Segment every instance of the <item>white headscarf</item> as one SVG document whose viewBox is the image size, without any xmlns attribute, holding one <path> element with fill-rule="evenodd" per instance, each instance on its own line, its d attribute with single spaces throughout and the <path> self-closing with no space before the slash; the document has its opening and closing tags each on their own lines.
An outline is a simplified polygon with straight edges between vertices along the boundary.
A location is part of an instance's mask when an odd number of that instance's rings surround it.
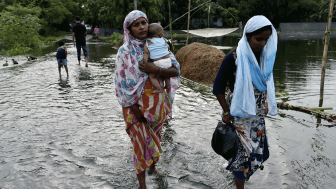
<svg viewBox="0 0 336 189">
<path fill-rule="evenodd" d="M 237 67 L 236 74 L 236 78 L 232 101 L 230 109 L 230 115 L 248 118 L 252 117 L 256 115 L 256 102 L 254 94 L 254 86 L 260 91 L 267 91 L 268 113 L 271 115 L 277 115 L 278 112 L 275 95 L 275 91 L 273 77 L 273 69 L 277 48 L 277 33 L 271 22 L 264 16 L 257 15 L 251 18 L 247 23 L 244 29 L 243 36 L 240 40 L 236 51 L 237 55 L 236 63 Z M 272 26 L 272 34 L 269 38 L 261 53 L 260 62 L 260 68 L 256 58 L 247 40 L 246 33 L 250 33 L 268 25 Z"/>
</svg>

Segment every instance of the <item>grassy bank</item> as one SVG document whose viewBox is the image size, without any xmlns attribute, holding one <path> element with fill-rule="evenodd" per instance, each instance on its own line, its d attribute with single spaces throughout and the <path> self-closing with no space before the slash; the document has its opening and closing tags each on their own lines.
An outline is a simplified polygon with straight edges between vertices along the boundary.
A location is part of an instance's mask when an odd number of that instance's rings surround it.
<svg viewBox="0 0 336 189">
<path fill-rule="evenodd" d="M 57 31 L 59 32 L 55 32 L 53 35 L 45 36 L 41 36 L 40 38 L 41 42 L 41 46 L 39 47 L 41 47 L 51 44 L 52 42 L 56 42 L 62 39 L 63 39 L 67 32 L 63 31 Z"/>
<path fill-rule="evenodd" d="M 123 36 L 122 34 L 115 32 L 110 36 L 99 35 L 99 38 L 102 39 L 107 42 L 112 44 L 113 45 L 117 44 L 122 38 Z"/>
</svg>

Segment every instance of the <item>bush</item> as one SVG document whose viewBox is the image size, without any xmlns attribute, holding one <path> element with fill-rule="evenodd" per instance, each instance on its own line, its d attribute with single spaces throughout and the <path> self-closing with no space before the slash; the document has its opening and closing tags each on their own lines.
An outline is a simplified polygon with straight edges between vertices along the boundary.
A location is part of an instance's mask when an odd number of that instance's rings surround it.
<svg viewBox="0 0 336 189">
<path fill-rule="evenodd" d="M 119 33 L 115 32 L 106 40 L 106 41 L 113 44 L 117 44 L 120 40 L 121 38 L 122 40 L 123 35 Z"/>
</svg>

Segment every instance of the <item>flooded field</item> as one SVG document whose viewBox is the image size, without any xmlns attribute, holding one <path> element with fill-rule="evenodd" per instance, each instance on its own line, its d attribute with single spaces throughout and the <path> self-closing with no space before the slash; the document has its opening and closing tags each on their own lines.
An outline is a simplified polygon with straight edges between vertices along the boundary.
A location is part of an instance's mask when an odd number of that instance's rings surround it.
<svg viewBox="0 0 336 189">
<path fill-rule="evenodd" d="M 1 66 L 5 61 L 4 57 L 0 57 L 0 189 L 51 188 L 105 188 L 137 188 L 138 184 L 133 168 L 130 139 L 125 131 L 121 108 L 115 97 L 114 80 L 114 67 L 117 50 L 107 43 L 88 37 L 89 68 L 85 68 L 82 58 L 82 66 L 78 66 L 76 52 L 68 35 L 65 40 L 68 48 L 69 79 L 62 70 L 63 77 L 59 79 L 55 54 L 58 45 L 51 45 L 31 54 L 39 58 L 34 61 L 27 61 L 26 56 L 8 57 L 18 61 L 20 65 Z M 183 79 L 174 102 L 174 118 L 165 125 L 162 136 L 163 140 L 162 145 L 164 151 L 158 165 L 158 169 L 165 177 L 160 181 L 154 181 L 152 177 L 147 177 L 147 188 L 210 189 L 235 188 L 232 175 L 225 170 L 227 162 L 211 150 L 210 140 L 216 124 L 220 119 L 221 108 L 210 89 L 202 88 Z M 303 113 L 287 110 L 280 110 L 285 116 L 269 116 L 265 119 L 269 139 L 271 156 L 265 163 L 265 170 L 256 172 L 246 184 L 246 188 L 252 189 L 273 188 L 336 188 L 336 182 L 336 153 L 334 145 L 336 138 L 336 129 L 323 126 L 316 127 L 317 118 Z M 318 107 L 323 46 L 321 38 L 289 38 L 280 34 L 277 56 L 274 69 L 275 83 L 280 83 L 289 94 L 277 99 L 293 105 Z M 332 38 L 328 53 L 324 97 L 324 106 L 335 108 L 327 112 L 336 113 L 336 74 L 336 42 Z M 225 54 L 238 44 L 239 36 L 226 36 L 207 39 L 192 36 L 191 40 L 218 46 L 225 46 Z M 185 42 L 185 38 L 176 37 L 177 49 Z M 322 120 L 322 124 L 331 124 Z"/>
</svg>

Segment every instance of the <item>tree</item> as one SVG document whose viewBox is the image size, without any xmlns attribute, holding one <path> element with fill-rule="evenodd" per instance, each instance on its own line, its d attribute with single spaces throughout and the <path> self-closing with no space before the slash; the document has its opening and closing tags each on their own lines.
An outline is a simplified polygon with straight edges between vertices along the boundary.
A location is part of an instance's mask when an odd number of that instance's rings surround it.
<svg viewBox="0 0 336 189">
<path fill-rule="evenodd" d="M 0 3 L 0 11 L 4 10 L 8 6 L 19 5 L 23 7 L 39 7 L 41 10 L 39 15 L 40 23 L 42 27 L 40 31 L 41 33 L 46 35 L 56 30 L 64 30 L 69 31 L 69 23 L 74 20 L 75 16 L 80 13 L 81 0 L 2 0 L 2 3 Z"/>
<path fill-rule="evenodd" d="M 122 29 L 124 20 L 128 13 L 132 11 L 134 7 L 134 1 L 116 0 L 110 1 L 112 0 L 84 0 L 84 6 L 83 8 L 85 12 L 85 18 L 91 19 L 94 23 L 99 22 L 103 24 L 108 27 Z M 150 21 L 159 20 L 164 18 L 160 12 L 160 8 L 163 0 L 137 0 L 137 8 L 145 13 Z"/>
<path fill-rule="evenodd" d="M 38 47 L 40 43 L 39 34 L 38 32 L 41 27 L 39 23 L 40 21 L 38 17 L 42 10 L 38 7 L 23 7 L 20 5 L 14 5 L 12 6 L 8 6 L 0 13 L 1 17 L 0 18 L 0 41 L 2 41 L 5 46 L 6 50 L 6 54 L 10 55 L 21 54 L 27 52 L 33 48 Z"/>
</svg>

